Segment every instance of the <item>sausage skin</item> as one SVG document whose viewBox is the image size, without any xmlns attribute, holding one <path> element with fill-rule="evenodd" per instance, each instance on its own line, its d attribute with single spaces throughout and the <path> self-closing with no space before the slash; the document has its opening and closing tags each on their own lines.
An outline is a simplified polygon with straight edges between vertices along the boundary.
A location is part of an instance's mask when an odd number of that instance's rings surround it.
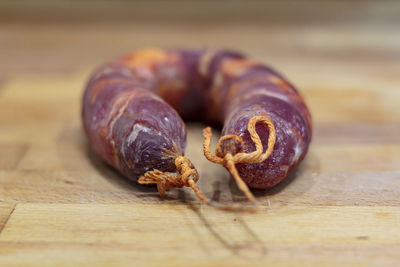
<svg viewBox="0 0 400 267">
<path fill-rule="evenodd" d="M 92 147 L 101 158 L 132 180 L 136 180 L 145 173 L 154 169 L 172 172 L 177 170 L 174 163 L 177 156 L 184 155 L 186 143 L 186 130 L 182 119 L 193 119 L 223 126 L 222 135 L 237 135 L 243 138 L 243 147 L 238 148 L 228 143 L 222 145 L 222 150 L 227 153 L 235 154 L 239 150 L 248 153 L 255 150 L 255 146 L 250 137 L 247 127 L 249 120 L 255 116 L 265 116 L 271 119 L 276 128 L 276 140 L 273 151 L 268 159 L 260 163 L 237 163 L 236 167 L 241 177 L 249 187 L 262 189 L 274 186 L 287 176 L 305 157 L 312 135 L 312 126 L 310 113 L 303 99 L 291 83 L 273 69 L 261 63 L 247 59 L 241 54 L 233 51 L 215 50 L 176 50 L 142 49 L 116 59 L 101 66 L 93 72 L 84 92 L 82 106 L 83 127 Z M 261 139 L 265 152 L 269 133 L 268 126 L 257 123 L 256 129 Z"/>
</svg>

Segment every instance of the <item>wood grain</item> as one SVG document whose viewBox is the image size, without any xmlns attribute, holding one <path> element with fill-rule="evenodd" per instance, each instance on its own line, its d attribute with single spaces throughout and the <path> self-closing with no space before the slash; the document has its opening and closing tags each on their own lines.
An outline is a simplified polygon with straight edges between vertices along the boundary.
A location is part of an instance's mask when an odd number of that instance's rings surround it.
<svg viewBox="0 0 400 267">
<path fill-rule="evenodd" d="M 0 49 L 2 53 L 0 65 L 0 266 L 188 266 L 303 266 L 400 266 L 400 89 L 400 38 L 400 4 L 393 1 L 382 4 L 366 1 L 326 2 L 303 1 L 299 2 L 223 1 L 214 2 L 172 1 L 120 2 L 116 4 L 108 1 L 52 2 L 42 0 L 35 3 L 8 1 L 0 2 Z M 172 189 L 163 200 L 154 188 L 141 186 L 128 181 L 105 164 L 91 151 L 81 128 L 80 105 L 82 90 L 93 68 L 103 61 L 141 46 L 227 47 L 244 51 L 252 57 L 276 67 L 300 89 L 311 109 L 314 123 L 314 136 L 307 158 L 293 174 L 273 189 L 253 191 L 263 206 L 260 214 L 241 214 L 221 212 L 201 205 L 189 189 Z M 206 161 L 202 154 L 201 122 L 189 122 L 187 154 L 200 172 L 199 186 L 209 198 L 225 203 L 246 204 L 246 200 L 223 168 Z"/>
<path fill-rule="evenodd" d="M 93 264 L 106 264 L 114 256 L 117 260 L 112 262 L 123 263 L 130 260 L 145 262 L 149 260 L 159 264 L 167 259 L 170 266 L 181 265 L 202 258 L 198 265 L 208 265 L 225 261 L 234 255 L 237 266 L 248 262 L 261 266 L 260 261 L 269 259 L 271 246 L 275 254 L 271 261 L 278 260 L 283 251 L 294 252 L 297 244 L 301 252 L 311 252 L 322 243 L 327 250 L 324 254 L 335 254 L 345 248 L 360 247 L 365 251 L 372 251 L 376 245 L 380 244 L 384 247 L 389 244 L 393 244 L 395 249 L 400 236 L 398 230 L 390 227 L 400 219 L 400 209 L 396 207 L 375 208 L 365 207 L 304 207 L 294 206 L 270 210 L 265 213 L 254 215 L 222 214 L 208 207 L 192 207 L 185 205 L 162 205 L 156 204 L 138 205 L 62 204 L 19 204 L 13 214 L 1 236 L 0 247 L 7 245 L 7 251 L 16 253 L 22 257 L 28 257 L 44 248 L 49 249 L 49 256 L 68 260 L 68 264 L 80 264 L 87 255 L 96 256 L 89 261 Z M 288 264 L 302 263 L 306 264 L 310 258 L 296 254 L 287 260 Z M 321 264 L 330 264 L 339 261 L 318 256 Z M 363 263 L 365 259 L 353 258 L 351 263 Z M 376 263 L 384 259 L 383 255 L 372 260 Z M 35 258 L 42 259 L 38 254 Z M 13 262 L 19 262 L 16 257 Z M 26 228 L 26 221 L 30 222 Z M 61 251 L 66 246 L 66 251 Z"/>
</svg>

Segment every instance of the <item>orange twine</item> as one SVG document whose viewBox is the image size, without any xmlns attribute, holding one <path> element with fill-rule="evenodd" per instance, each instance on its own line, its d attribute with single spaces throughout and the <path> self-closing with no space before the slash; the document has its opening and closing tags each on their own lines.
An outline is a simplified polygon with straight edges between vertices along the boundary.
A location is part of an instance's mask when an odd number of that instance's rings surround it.
<svg viewBox="0 0 400 267">
<path fill-rule="evenodd" d="M 201 192 L 196 183 L 199 178 L 198 172 L 188 158 L 183 156 L 179 156 L 175 159 L 175 163 L 177 170 L 176 172 L 163 172 L 156 169 L 152 171 L 148 171 L 137 180 L 141 184 L 156 184 L 161 197 L 164 196 L 166 191 L 170 188 L 174 187 L 181 188 L 185 186 L 190 187 L 201 201 L 206 204 L 221 210 L 230 211 L 247 211 L 252 212 L 253 210 L 248 208 L 236 207 L 221 205 L 209 199 Z"/>
</svg>

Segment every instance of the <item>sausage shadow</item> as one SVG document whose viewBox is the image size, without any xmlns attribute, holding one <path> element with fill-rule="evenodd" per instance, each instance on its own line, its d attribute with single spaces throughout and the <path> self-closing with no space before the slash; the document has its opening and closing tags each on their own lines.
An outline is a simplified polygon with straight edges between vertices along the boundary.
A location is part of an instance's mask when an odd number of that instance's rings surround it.
<svg viewBox="0 0 400 267">
<path fill-rule="evenodd" d="M 232 213 L 228 212 L 236 223 L 235 226 L 240 228 L 245 234 L 249 240 L 245 242 L 239 241 L 234 237 L 233 237 L 226 232 L 227 228 L 225 226 L 221 228 L 218 222 L 212 222 L 213 216 L 207 216 L 199 205 L 194 205 L 192 201 L 187 201 L 185 191 L 179 191 L 179 198 L 182 202 L 187 203 L 190 209 L 198 218 L 202 224 L 217 241 L 226 249 L 233 255 L 243 258 L 255 259 L 253 258 L 256 257 L 260 259 L 264 258 L 267 254 L 267 249 L 265 245 L 255 231 L 252 230 L 241 215 L 240 213 Z M 203 249 L 208 253 L 210 252 L 206 244 L 202 244 Z M 251 255 L 246 255 L 245 252 L 251 252 Z M 200 233 L 194 231 L 197 235 Z"/>
<path fill-rule="evenodd" d="M 269 203 L 268 197 L 274 196 L 274 201 L 278 202 L 282 204 L 288 203 L 292 202 L 292 199 L 297 198 L 305 194 L 315 183 L 314 178 L 312 174 L 311 176 L 310 165 L 312 165 L 312 172 L 318 172 L 320 165 L 317 157 L 310 150 L 307 156 L 301 164 L 296 168 L 284 179 L 279 183 L 273 187 L 268 189 L 251 189 L 252 192 L 259 201 L 264 202 L 264 200 Z M 244 196 L 237 186 L 234 180 L 230 178 L 229 183 L 229 187 L 232 197 L 233 201 L 241 202 L 248 201 Z"/>
<path fill-rule="evenodd" d="M 76 176 L 77 171 L 85 170 L 85 174 L 89 168 L 89 173 L 93 172 L 97 175 L 90 175 L 86 177 L 79 175 L 79 179 L 92 179 L 94 176 L 97 181 L 93 183 L 102 183 L 102 180 L 107 180 L 118 194 L 128 195 L 123 197 L 122 202 L 129 202 L 140 200 L 149 203 L 158 203 L 166 201 L 173 203 L 180 203 L 177 192 L 182 189 L 170 189 L 164 197 L 161 198 L 155 185 L 142 185 L 130 179 L 119 173 L 119 171 L 110 166 L 99 157 L 92 149 L 80 125 L 75 121 L 73 122 L 67 122 L 65 127 L 61 129 L 58 138 L 58 144 L 69 146 L 69 153 L 60 147 L 57 151 L 58 157 L 62 163 L 65 171 L 72 176 Z M 93 188 L 90 188 L 91 182 L 86 181 L 88 192 Z M 135 198 L 129 198 L 130 194 Z"/>
<path fill-rule="evenodd" d="M 154 200 L 154 202 L 159 202 L 165 200 L 171 200 L 180 201 L 177 198 L 168 194 L 161 198 L 155 185 L 142 185 L 125 177 L 124 175 L 120 174 L 117 170 L 110 166 L 106 163 L 98 156 L 95 153 L 90 147 L 90 146 L 87 142 L 86 147 L 86 154 L 91 164 L 102 177 L 107 180 L 115 186 L 123 188 L 129 190 L 134 195 L 140 198 L 148 198 L 148 200 Z"/>
</svg>

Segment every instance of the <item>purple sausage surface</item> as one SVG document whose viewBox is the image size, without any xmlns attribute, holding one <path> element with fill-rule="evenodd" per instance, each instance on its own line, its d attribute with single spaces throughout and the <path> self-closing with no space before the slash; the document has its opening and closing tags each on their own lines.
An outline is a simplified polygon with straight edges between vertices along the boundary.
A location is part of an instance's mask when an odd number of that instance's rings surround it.
<svg viewBox="0 0 400 267">
<path fill-rule="evenodd" d="M 176 171 L 175 158 L 184 154 L 186 142 L 186 131 L 182 118 L 201 120 L 205 122 L 223 125 L 222 135 L 233 134 L 242 137 L 244 143 L 243 152 L 251 152 L 256 149 L 247 130 L 248 121 L 255 116 L 265 116 L 271 119 L 276 129 L 276 140 L 273 152 L 268 159 L 260 163 L 236 163 L 239 174 L 248 186 L 254 188 L 269 188 L 280 182 L 302 161 L 306 154 L 311 140 L 312 128 L 310 112 L 296 89 L 281 75 L 269 67 L 255 61 L 247 59 L 239 53 L 231 51 L 142 49 L 116 59 L 99 67 L 91 76 L 83 95 L 82 114 L 84 128 L 92 147 L 101 158 L 132 180 L 136 180 L 146 172 L 155 169 L 162 171 Z M 267 125 L 257 124 L 256 128 L 261 140 L 265 152 L 269 133 Z M 236 154 L 227 145 L 224 151 Z"/>
</svg>

